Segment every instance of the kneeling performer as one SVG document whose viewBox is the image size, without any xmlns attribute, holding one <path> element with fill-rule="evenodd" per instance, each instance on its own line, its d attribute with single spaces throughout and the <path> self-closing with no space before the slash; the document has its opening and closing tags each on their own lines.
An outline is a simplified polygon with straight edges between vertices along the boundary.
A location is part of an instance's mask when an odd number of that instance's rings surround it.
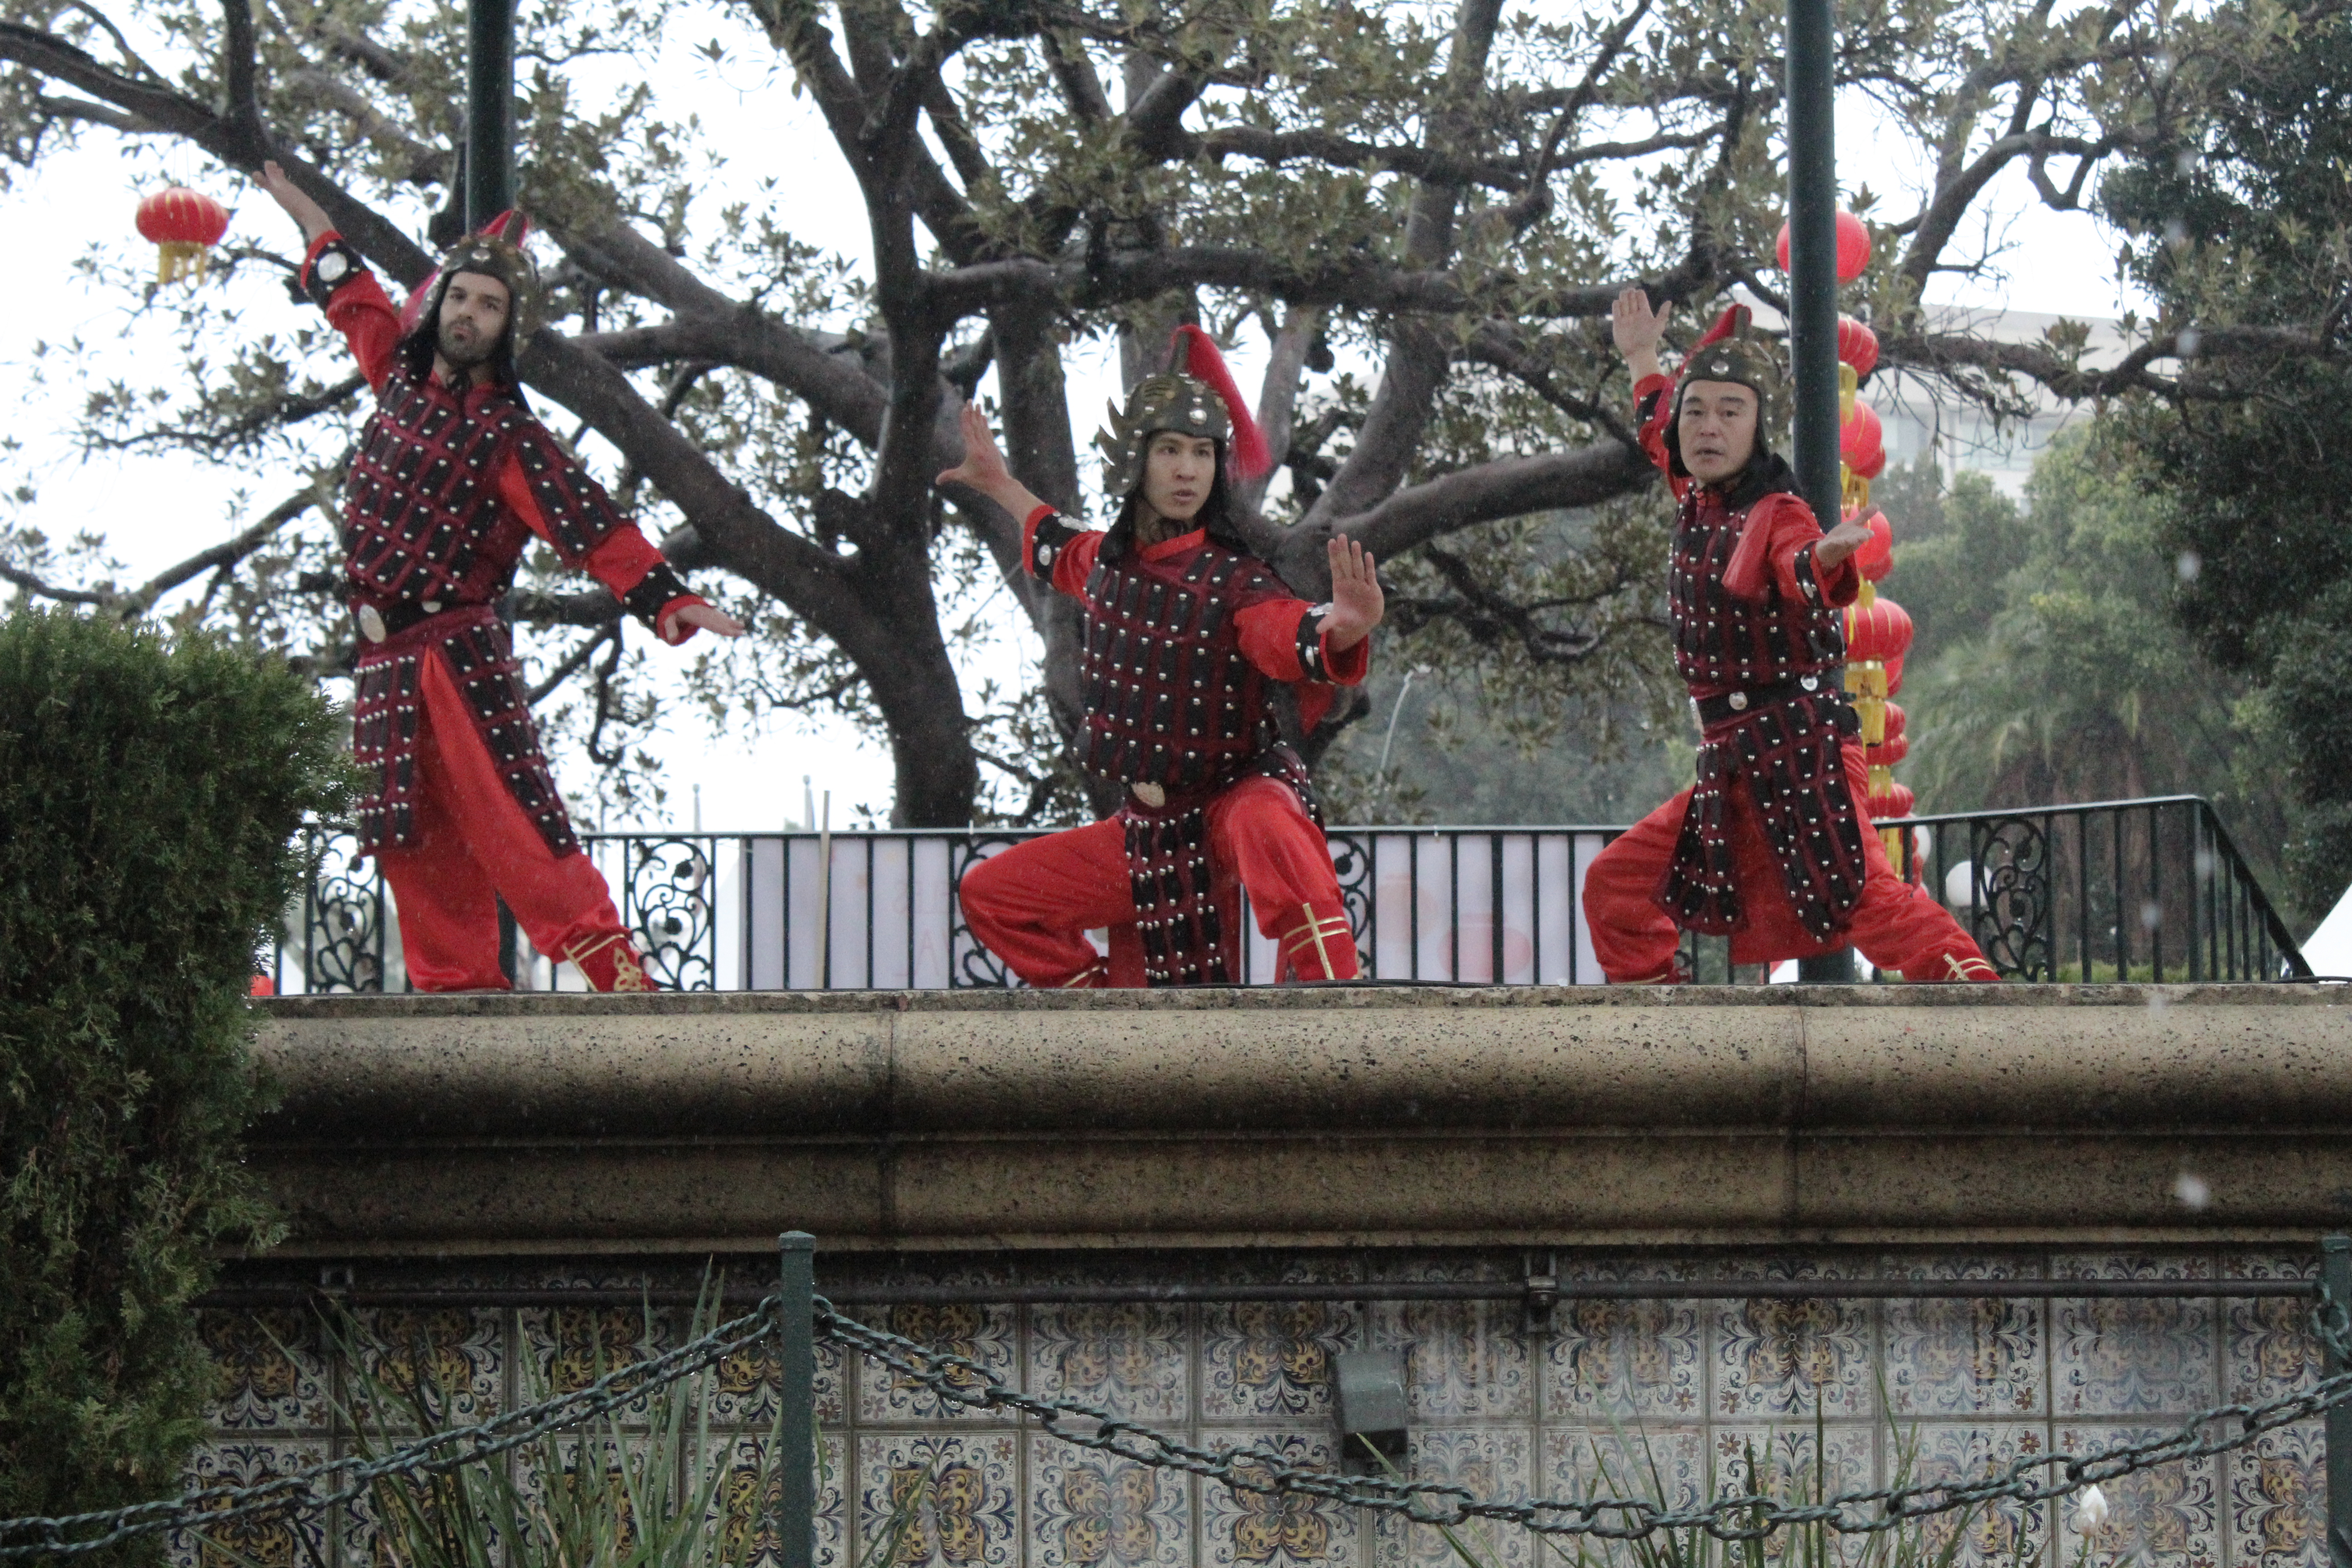
<svg viewBox="0 0 2352 1568">
<path fill-rule="evenodd" d="M 1685 359 L 1678 383 L 1664 375 L 1657 352 L 1664 320 L 1637 287 L 1615 300 L 1612 335 L 1632 369 L 1642 446 L 1666 476 L 1678 509 L 1670 560 L 1669 612 L 1677 664 L 1703 726 L 1695 784 L 1609 845 L 1590 867 L 1582 897 L 1595 954 L 1611 983 L 1680 981 L 1679 930 L 1729 935 L 1736 964 L 1825 954 L 1850 942 L 1874 963 L 1913 981 L 1991 981 L 1998 977 L 1948 911 L 1897 877 L 1868 818 L 1858 721 L 1837 679 L 1845 655 L 1841 607 L 1859 596 L 1860 574 L 1852 558 L 1870 531 L 1849 520 L 1823 533 L 1769 441 L 1780 376 L 1769 349 L 1738 334 L 1748 311 L 1730 308 Z"/>
<path fill-rule="evenodd" d="M 1369 668 L 1369 636 L 1384 611 L 1372 558 L 1343 536 L 1330 541 L 1331 602 L 1314 607 L 1297 598 L 1245 545 L 1230 515 L 1227 450 L 1263 455 L 1263 445 L 1212 341 L 1189 326 L 1177 331 L 1175 371 L 1139 383 L 1107 439 L 1108 489 L 1123 504 L 1110 530 L 1077 531 L 1010 476 L 983 418 L 970 405 L 963 412 L 964 462 L 938 479 L 974 489 L 1024 521 L 1024 564 L 1032 576 L 1084 603 L 1087 711 L 1077 760 L 1088 773 L 1121 785 L 1126 799 L 1112 818 L 1017 846 L 971 868 L 961 879 L 961 900 L 972 933 L 1033 987 L 1093 987 L 1234 983 L 1240 977 L 1238 889 L 1247 889 L 1261 931 L 1278 944 L 1277 978 L 1349 979 L 1359 973 L 1356 951 L 1303 762 L 1280 737 L 1270 701 L 1276 682 L 1293 685 L 1303 728 L 1312 730 L 1341 685 L 1360 683 Z M 1084 932 L 1107 926 L 1112 931 L 1108 961 L 1097 954 Z"/>
</svg>

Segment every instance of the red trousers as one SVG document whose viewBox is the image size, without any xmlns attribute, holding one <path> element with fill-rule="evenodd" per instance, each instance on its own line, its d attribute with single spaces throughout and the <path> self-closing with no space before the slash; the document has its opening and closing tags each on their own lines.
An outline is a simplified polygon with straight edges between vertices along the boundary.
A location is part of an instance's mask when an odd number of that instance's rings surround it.
<svg viewBox="0 0 2352 1568">
<path fill-rule="evenodd" d="M 415 762 L 418 774 L 412 844 L 381 849 L 376 857 L 395 897 L 408 976 L 418 991 L 507 990 L 509 984 L 499 967 L 497 900 L 502 897 L 539 952 L 577 963 L 597 990 L 612 989 L 618 963 L 620 989 L 642 988 L 642 974 L 604 879 L 584 852 L 556 856 L 502 781 L 438 648 L 425 652 L 419 671 L 422 714 Z"/>
<path fill-rule="evenodd" d="M 1799 923 L 1744 782 L 1727 791 L 1730 829 L 1742 910 L 1741 923 L 1731 935 L 1731 960 L 1743 965 L 1814 956 L 1851 944 L 1874 964 L 1916 982 L 1999 979 L 1974 942 L 1937 901 L 1897 876 L 1865 811 L 1866 768 L 1861 747 L 1849 742 L 1843 749 L 1848 783 L 1862 821 L 1867 874 L 1861 900 L 1848 929 L 1824 944 Z M 1685 790 L 1601 850 L 1589 869 L 1581 897 L 1595 954 L 1610 983 L 1659 983 L 1681 978 L 1675 964 L 1680 931 L 1654 897 L 1671 860 L 1691 791 Z"/>
<path fill-rule="evenodd" d="M 1033 988 L 1141 986 L 1146 983 L 1120 822 L 1113 818 L 1015 846 L 971 867 L 962 877 L 960 896 L 967 924 L 977 939 Z M 1358 973 L 1357 954 L 1325 838 L 1285 784 L 1264 777 L 1246 779 L 1212 800 L 1206 809 L 1211 862 L 1232 973 L 1239 975 L 1238 888 L 1247 890 L 1261 931 L 1278 944 L 1277 978 L 1294 973 L 1302 980 L 1351 979 Z M 1112 930 L 1109 959 L 1097 953 L 1083 933 L 1104 926 Z"/>
</svg>

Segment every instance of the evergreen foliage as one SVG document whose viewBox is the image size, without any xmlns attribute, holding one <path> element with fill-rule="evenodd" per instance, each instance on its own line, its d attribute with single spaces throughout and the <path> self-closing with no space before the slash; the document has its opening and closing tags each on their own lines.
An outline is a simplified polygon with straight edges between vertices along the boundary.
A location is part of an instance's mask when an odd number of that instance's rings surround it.
<svg viewBox="0 0 2352 1568">
<path fill-rule="evenodd" d="M 2198 396 L 2131 402 L 2107 422 L 2115 448 L 2169 500 L 2163 544 L 2190 566 L 2177 612 L 2214 663 L 2252 685 L 2281 740 L 2298 810 L 2288 857 L 2293 887 L 2307 908 L 2326 909 L 2352 879 L 2352 727 L 2344 722 L 2345 692 L 2352 687 L 2352 537 L 2345 531 L 2335 463 L 2352 444 L 2352 358 L 2347 354 L 2347 304 L 2352 301 L 2352 124 L 2344 85 L 2352 79 L 2352 19 L 2334 12 L 2306 21 L 2284 47 L 2239 51 L 2223 95 L 2193 135 L 2164 140 L 2103 186 L 2107 214 L 2134 237 L 2125 260 L 2171 325 L 2202 329 L 2199 341 L 2259 327 L 2309 340 L 2315 351 L 2211 368 L 2191 361 Z M 2269 13 L 2247 5 L 2216 14 L 2251 35 L 2261 31 Z M 2305 326 L 2315 300 L 2332 302 L 2315 328 Z"/>
<path fill-rule="evenodd" d="M 190 1300 L 207 1282 L 213 1248 L 268 1240 L 271 1224 L 258 1189 L 239 1163 L 236 1140 L 261 1097 L 247 1047 L 256 944 L 297 887 L 300 867 L 289 841 L 305 814 L 339 805 L 346 779 L 334 718 L 304 680 L 197 635 L 173 641 L 99 617 L 26 610 L 0 620 L 0 1517 L 100 1509 L 173 1493 L 210 1387 L 211 1367 L 195 1337 Z"/>
</svg>

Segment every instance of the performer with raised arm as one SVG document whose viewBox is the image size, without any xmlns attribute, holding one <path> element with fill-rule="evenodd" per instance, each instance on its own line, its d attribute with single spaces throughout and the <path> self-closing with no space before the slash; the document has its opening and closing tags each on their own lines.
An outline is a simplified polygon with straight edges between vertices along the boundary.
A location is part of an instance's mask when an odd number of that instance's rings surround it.
<svg viewBox="0 0 2352 1568">
<path fill-rule="evenodd" d="M 1589 870 L 1582 895 L 1595 955 L 1611 983 L 1671 983 L 1686 979 L 1678 956 L 1680 930 L 1730 935 L 1735 963 L 1769 963 L 1825 953 L 1847 943 L 1911 982 L 1999 978 L 1947 910 L 1896 876 L 1865 813 L 1866 769 L 1856 719 L 1837 679 L 1845 651 L 1840 607 L 1858 597 L 1860 576 L 1852 558 L 1871 532 L 1850 520 L 1823 533 L 1770 441 L 1781 378 L 1769 348 L 1745 337 L 1747 309 L 1732 306 L 1685 357 L 1678 384 L 1664 375 L 1657 353 L 1667 315 L 1633 287 L 1614 300 L 1612 333 L 1632 371 L 1641 444 L 1666 476 L 1678 510 L 1670 565 L 1669 606 L 1676 661 L 1703 728 L 1695 784 L 1604 848 Z"/>
<path fill-rule="evenodd" d="M 530 538 L 544 539 L 568 565 L 589 572 L 670 645 L 703 629 L 735 637 L 743 627 L 685 587 L 651 544 L 526 405 L 515 376 L 515 353 L 533 326 L 537 274 L 520 247 L 520 219 L 509 214 L 458 246 L 400 311 L 319 205 L 269 163 L 257 181 L 300 226 L 308 244 L 300 281 L 348 342 L 377 398 L 352 459 L 342 526 L 347 593 L 359 631 L 353 746 L 370 783 L 358 814 L 362 853 L 374 855 L 395 896 L 409 980 L 420 991 L 507 990 L 499 961 L 499 897 L 541 952 L 573 963 L 595 991 L 653 989 L 601 875 L 581 849 L 541 749 L 509 637 L 496 608 Z"/>
<path fill-rule="evenodd" d="M 1244 479 L 1265 468 L 1265 446 L 1212 341 L 1195 327 L 1177 330 L 1172 373 L 1140 382 L 1103 438 L 1109 490 L 1122 507 L 1109 531 L 1076 531 L 1010 475 L 982 416 L 970 405 L 961 414 L 965 459 L 937 480 L 979 491 L 1024 522 L 1024 564 L 1033 576 L 1085 605 L 1087 713 L 1077 759 L 1087 773 L 1119 785 L 1125 799 L 1112 818 L 1017 846 L 971 868 L 962 878 L 960 899 L 972 933 L 1033 987 L 1093 987 L 1233 983 L 1240 977 L 1237 888 L 1247 890 L 1261 931 L 1278 944 L 1277 978 L 1349 979 L 1359 973 L 1356 951 L 1304 763 L 1280 736 L 1270 700 L 1280 684 L 1293 687 L 1303 728 L 1318 723 L 1340 686 L 1360 683 L 1369 668 L 1369 636 L 1384 611 L 1372 558 L 1343 535 L 1328 542 L 1331 601 L 1312 606 L 1294 595 L 1243 541 L 1231 518 L 1227 469 Z M 1109 959 L 1097 955 L 1084 932 L 1108 927 Z"/>
</svg>

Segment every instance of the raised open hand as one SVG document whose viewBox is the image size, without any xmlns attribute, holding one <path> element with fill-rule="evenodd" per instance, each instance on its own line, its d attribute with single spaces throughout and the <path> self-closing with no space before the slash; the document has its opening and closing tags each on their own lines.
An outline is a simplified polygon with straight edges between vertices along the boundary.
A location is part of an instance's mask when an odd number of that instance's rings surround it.
<svg viewBox="0 0 2352 1568">
<path fill-rule="evenodd" d="M 1873 540 L 1873 531 L 1864 521 L 1850 518 L 1843 521 L 1826 533 L 1814 548 L 1814 563 L 1818 568 L 1825 570 L 1835 568 Z"/>
<path fill-rule="evenodd" d="M 1620 353 L 1630 360 L 1645 353 L 1654 358 L 1674 310 L 1672 303 L 1654 310 L 1643 289 L 1634 285 L 1621 291 L 1612 306 L 1612 337 Z"/>
<path fill-rule="evenodd" d="M 1363 640 L 1384 616 L 1384 595 L 1377 578 L 1375 559 L 1363 547 L 1339 533 L 1328 542 L 1328 555 L 1331 578 L 1330 609 L 1326 614 L 1323 629 L 1333 651 L 1343 650 Z"/>
<path fill-rule="evenodd" d="M 306 241 L 313 241 L 333 228 L 332 222 L 320 205 L 294 184 L 276 161 L 266 161 L 254 179 L 302 228 Z"/>
<path fill-rule="evenodd" d="M 1009 471 L 988 423 L 976 405 L 967 402 L 960 413 L 960 429 L 965 452 L 961 463 L 939 474 L 934 483 L 939 486 L 961 485 L 986 493 L 1010 479 Z"/>
</svg>

